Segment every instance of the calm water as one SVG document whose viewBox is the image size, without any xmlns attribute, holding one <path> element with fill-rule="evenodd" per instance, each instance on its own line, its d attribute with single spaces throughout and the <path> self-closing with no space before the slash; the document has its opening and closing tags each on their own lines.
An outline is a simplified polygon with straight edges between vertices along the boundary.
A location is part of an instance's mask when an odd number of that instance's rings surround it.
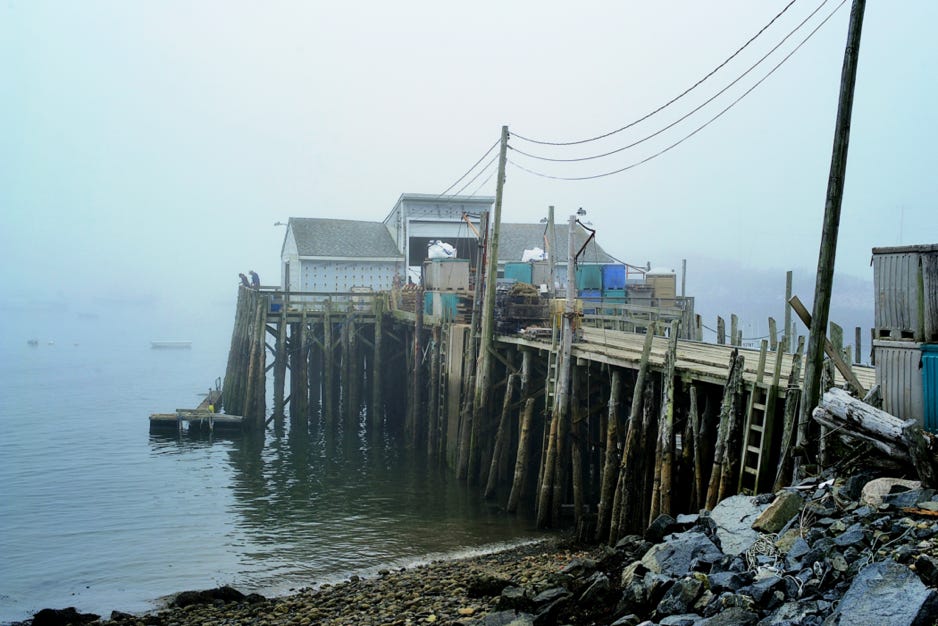
<svg viewBox="0 0 938 626">
<path fill-rule="evenodd" d="M 147 414 L 195 406 L 215 377 L 223 375 L 234 309 L 224 306 L 209 307 L 212 321 L 193 322 L 171 310 L 140 306 L 121 309 L 3 308 L 0 334 L 0 578 L 0 623 L 24 618 L 40 608 L 69 606 L 106 615 L 112 610 L 144 611 L 158 598 L 179 590 L 231 584 L 243 590 L 272 594 L 394 565 L 485 549 L 535 536 L 530 520 L 504 516 L 461 488 L 456 481 L 428 470 L 388 438 L 373 442 L 365 435 L 340 438 L 315 427 L 234 438 L 159 437 L 148 434 Z M 150 339 L 192 339 L 192 350 L 151 350 Z M 27 346 L 29 338 L 39 339 L 39 346 Z"/>
</svg>

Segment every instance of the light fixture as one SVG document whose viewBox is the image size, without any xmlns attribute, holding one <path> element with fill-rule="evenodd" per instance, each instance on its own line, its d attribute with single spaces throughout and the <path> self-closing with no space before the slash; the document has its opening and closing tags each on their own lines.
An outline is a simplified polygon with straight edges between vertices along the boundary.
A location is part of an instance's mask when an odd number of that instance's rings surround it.
<svg viewBox="0 0 938 626">
<path fill-rule="evenodd" d="M 581 216 L 586 215 L 586 211 L 581 207 L 577 210 L 576 214 L 579 216 Z"/>
</svg>

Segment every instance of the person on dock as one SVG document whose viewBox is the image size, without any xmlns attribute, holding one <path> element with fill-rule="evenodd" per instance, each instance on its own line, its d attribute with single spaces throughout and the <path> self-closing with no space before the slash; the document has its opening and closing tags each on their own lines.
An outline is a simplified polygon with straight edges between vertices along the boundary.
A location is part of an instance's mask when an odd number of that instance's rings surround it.
<svg viewBox="0 0 938 626">
<path fill-rule="evenodd" d="M 260 283 L 258 274 L 253 270 L 249 270 L 249 274 L 251 278 L 251 283 L 252 287 L 256 289 L 260 287 Z"/>
<path fill-rule="evenodd" d="M 247 277 L 244 273 L 239 273 L 239 276 L 241 281 L 241 285 L 245 287 L 251 287 L 251 285 Z"/>
</svg>

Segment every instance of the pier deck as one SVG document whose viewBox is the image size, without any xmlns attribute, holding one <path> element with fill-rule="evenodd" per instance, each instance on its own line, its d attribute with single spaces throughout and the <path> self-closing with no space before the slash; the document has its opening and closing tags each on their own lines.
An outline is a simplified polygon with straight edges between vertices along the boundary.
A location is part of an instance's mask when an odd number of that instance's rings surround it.
<svg viewBox="0 0 938 626">
<path fill-rule="evenodd" d="M 583 341 L 574 344 L 572 353 L 575 358 L 638 370 L 645 335 L 606 329 L 582 328 Z M 727 345 L 712 344 L 686 340 L 678 340 L 675 375 L 687 380 L 696 380 L 722 385 L 726 384 L 729 358 L 735 347 Z M 653 371 L 664 372 L 669 338 L 656 336 L 653 341 L 649 364 Z M 740 347 L 740 353 L 745 355 L 744 381 L 751 384 L 756 380 L 758 360 L 760 351 L 756 349 Z M 498 336 L 498 342 L 550 351 L 550 339 L 531 339 L 518 336 Z M 875 384 L 875 368 L 854 365 L 852 370 L 867 390 Z M 793 355 L 783 352 L 782 357 L 779 394 L 785 396 L 785 384 L 791 372 Z M 765 372 L 774 372 L 776 354 L 769 351 L 766 356 Z M 836 383 L 841 384 L 845 381 L 838 371 Z"/>
</svg>

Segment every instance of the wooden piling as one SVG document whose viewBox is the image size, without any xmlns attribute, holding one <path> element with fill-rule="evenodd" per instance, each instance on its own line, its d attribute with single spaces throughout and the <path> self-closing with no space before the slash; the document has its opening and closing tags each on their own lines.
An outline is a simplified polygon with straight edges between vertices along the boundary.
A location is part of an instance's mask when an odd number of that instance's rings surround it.
<svg viewBox="0 0 938 626">
<path fill-rule="evenodd" d="M 672 511 L 672 505 L 671 501 L 674 448 L 674 433 L 675 373 L 677 344 L 679 327 L 679 322 L 675 320 L 671 322 L 669 346 L 666 361 L 666 371 L 664 381 L 662 411 L 659 436 L 661 455 L 657 457 L 660 464 L 660 480 L 659 484 L 660 500 L 658 508 L 661 513 L 670 515 Z"/>
<path fill-rule="evenodd" d="M 718 316 L 717 321 L 717 335 L 716 339 L 718 345 L 725 345 L 726 341 L 725 326 L 725 322 L 723 318 Z"/>
<path fill-rule="evenodd" d="M 521 423 L 513 482 L 506 508 L 507 512 L 512 513 L 516 512 L 521 498 L 525 483 L 530 454 L 530 442 L 534 415 L 535 401 L 532 397 L 528 397 L 525 401 Z"/>
<path fill-rule="evenodd" d="M 731 314 L 731 324 L 730 337 L 731 345 L 739 347 L 741 343 L 739 332 L 739 320 L 737 314 Z"/>
<path fill-rule="evenodd" d="M 298 419 L 302 422 L 307 422 L 309 418 L 309 394 L 308 387 L 309 381 L 308 330 L 307 311 L 303 309 L 299 326 L 296 351 L 296 361 L 291 376 L 297 378 L 293 393 L 296 397 L 295 407 L 297 412 L 295 417 L 291 412 L 291 418 Z"/>
<path fill-rule="evenodd" d="M 642 410 L 647 374 L 649 369 L 650 355 L 654 338 L 652 332 L 646 332 L 635 385 L 633 389 L 625 439 L 621 455 L 620 468 L 609 518 L 610 527 L 608 540 L 611 546 L 629 529 L 634 516 L 632 512 L 642 507 L 638 502 L 639 487 L 638 470 L 640 466 L 641 444 L 643 436 Z M 598 525 L 605 524 L 601 520 Z"/>
<path fill-rule="evenodd" d="M 796 426 L 801 390 L 800 379 L 804 341 L 804 336 L 799 337 L 797 349 L 792 357 L 792 365 L 787 385 L 785 401 L 779 463 L 772 491 L 778 491 L 787 485 L 791 480 L 794 462 L 793 457 L 793 451 L 796 439 Z"/>
<path fill-rule="evenodd" d="M 777 327 L 776 320 L 772 317 L 768 317 L 769 333 L 769 345 L 772 352 L 776 351 L 778 343 Z"/>
<path fill-rule="evenodd" d="M 499 469 L 502 451 L 508 447 L 509 431 L 509 417 L 511 402 L 518 379 L 517 374 L 510 374 L 506 385 L 500 417 L 488 473 L 486 485 L 483 494 L 484 498 L 490 499 L 495 496 L 497 484 L 500 478 Z"/>
<path fill-rule="evenodd" d="M 275 345 L 274 362 L 274 385 L 273 412 L 275 417 L 280 418 L 284 417 L 285 377 L 287 369 L 287 352 L 286 348 L 287 338 L 287 324 L 285 311 L 282 311 L 280 316 L 277 321 L 277 337 Z"/>
<path fill-rule="evenodd" d="M 335 353 L 332 318 L 332 302 L 329 298 L 325 303 L 323 314 L 323 377 L 322 375 L 325 420 L 327 428 L 331 429 L 334 425 L 336 413 L 334 376 L 335 372 Z"/>
<path fill-rule="evenodd" d="M 440 433 L 441 429 L 440 418 L 440 396 L 442 385 L 440 378 L 440 364 L 441 356 L 440 352 L 441 334 L 441 327 L 436 325 L 432 327 L 431 336 L 430 361 L 427 420 L 427 451 L 429 459 L 438 459 L 440 452 Z"/>
<path fill-rule="evenodd" d="M 602 471 L 597 520 L 596 539 L 600 541 L 608 536 L 611 514 L 618 474 L 620 455 L 618 447 L 619 439 L 619 411 L 621 387 L 621 370 L 613 367 L 611 374 L 609 400 L 607 406 L 607 423 L 605 445 L 605 460 Z"/>
<path fill-rule="evenodd" d="M 374 341 L 372 365 L 372 401 L 370 409 L 370 418 L 372 429 L 377 432 L 383 420 L 382 380 L 383 356 L 383 322 L 385 301 L 383 297 L 376 297 L 374 301 L 374 313 L 375 317 L 374 330 Z"/>
<path fill-rule="evenodd" d="M 705 504 L 706 509 L 712 510 L 719 500 L 719 494 L 724 456 L 727 448 L 730 423 L 736 411 L 736 398 L 742 383 L 742 376 L 744 364 L 744 358 L 739 354 L 738 350 L 734 350 L 730 358 L 728 378 L 724 389 L 719 418 L 719 427 Z"/>
</svg>

